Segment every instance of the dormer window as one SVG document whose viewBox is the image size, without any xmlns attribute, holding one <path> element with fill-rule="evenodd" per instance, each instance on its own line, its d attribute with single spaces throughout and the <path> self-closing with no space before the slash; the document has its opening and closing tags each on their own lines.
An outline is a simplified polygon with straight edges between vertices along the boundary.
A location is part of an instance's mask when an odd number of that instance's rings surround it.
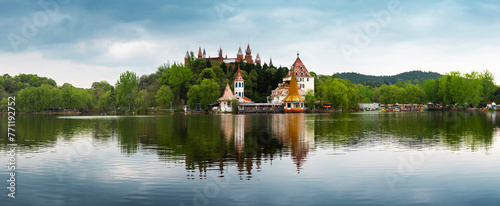
<svg viewBox="0 0 500 206">
<path fill-rule="evenodd" d="M 300 67 L 301 71 L 303 68 L 301 65 Z"/>
<path fill-rule="evenodd" d="M 295 75 L 298 75 L 298 72 L 295 72 Z"/>
</svg>

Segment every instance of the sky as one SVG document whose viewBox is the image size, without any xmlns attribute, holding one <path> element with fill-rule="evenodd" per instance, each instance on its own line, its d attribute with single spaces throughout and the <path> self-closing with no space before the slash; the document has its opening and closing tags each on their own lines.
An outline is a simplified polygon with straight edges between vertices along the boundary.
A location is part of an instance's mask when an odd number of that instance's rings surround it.
<svg viewBox="0 0 500 206">
<path fill-rule="evenodd" d="M 160 1 L 146 0 L 142 1 L 110 0 L 106 1 L 46 0 L 33 0 L 25 1 L 1 0 L 0 5 L 0 74 L 32 73 L 52 78 L 60 85 L 66 82 L 78 87 L 89 88 L 93 82 L 105 80 L 114 85 L 121 73 L 128 70 L 140 75 L 155 73 L 157 67 L 166 63 L 182 62 L 187 50 L 197 52 L 199 47 L 206 49 L 207 55 L 216 56 L 219 48 L 229 57 L 235 57 L 240 45 L 244 50 L 249 43 L 254 57 L 258 52 L 263 62 L 268 62 L 271 57 L 275 66 L 290 66 L 296 60 L 297 51 L 309 71 L 329 75 L 342 72 L 355 72 L 371 75 L 392 75 L 411 70 L 433 71 L 443 74 L 453 71 L 467 72 L 490 70 L 499 84 L 500 72 L 498 61 L 500 54 L 500 1 L 455 1 L 451 0 L 435 1 L 390 0 L 370 1 L 308 1 L 280 0 L 274 1 L 212 0 L 190 1 Z"/>
</svg>

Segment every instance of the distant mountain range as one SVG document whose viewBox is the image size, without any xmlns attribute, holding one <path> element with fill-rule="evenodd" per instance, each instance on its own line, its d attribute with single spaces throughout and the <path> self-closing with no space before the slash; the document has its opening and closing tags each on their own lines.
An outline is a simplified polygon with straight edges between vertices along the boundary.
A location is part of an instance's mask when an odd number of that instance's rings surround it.
<svg viewBox="0 0 500 206">
<path fill-rule="evenodd" d="M 412 71 L 404 72 L 396 75 L 384 76 L 380 76 L 366 75 L 353 72 L 349 72 L 339 73 L 335 74 L 337 78 L 345 79 L 349 80 L 354 83 L 356 83 L 374 86 L 378 86 L 382 84 L 394 84 L 398 82 L 398 80 L 405 81 L 410 80 L 408 81 L 414 82 L 415 79 L 421 82 L 426 79 L 439 79 L 442 75 L 438 73 L 434 72 Z"/>
</svg>

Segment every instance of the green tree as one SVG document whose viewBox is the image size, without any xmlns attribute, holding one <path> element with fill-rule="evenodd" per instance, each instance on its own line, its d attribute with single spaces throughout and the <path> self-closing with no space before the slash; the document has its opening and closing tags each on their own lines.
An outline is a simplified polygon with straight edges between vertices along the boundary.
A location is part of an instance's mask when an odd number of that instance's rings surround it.
<svg viewBox="0 0 500 206">
<path fill-rule="evenodd" d="M 174 97 L 174 96 L 169 86 L 163 85 L 162 85 L 160 89 L 158 91 L 155 97 L 156 97 L 156 104 L 159 106 L 163 106 L 165 107 L 171 104 Z"/>
<path fill-rule="evenodd" d="M 191 70 L 187 67 L 180 65 L 176 65 L 174 64 L 162 77 L 160 81 L 162 84 L 166 85 L 170 85 L 171 88 L 175 98 L 175 102 L 180 103 L 187 98 L 187 96 L 188 90 L 190 86 L 190 82 L 189 82 L 192 78 L 192 74 Z"/>
<path fill-rule="evenodd" d="M 107 91 L 105 94 L 100 97 L 97 104 L 98 104 L 98 109 L 101 111 L 107 111 L 115 108 L 116 101 L 115 96 L 114 96 L 112 91 Z"/>
<path fill-rule="evenodd" d="M 94 91 L 94 95 L 98 98 L 99 98 L 107 92 L 111 90 L 112 89 L 112 85 L 110 85 L 107 81 L 103 80 L 104 81 L 97 82 L 93 82 L 91 88 Z"/>
<path fill-rule="evenodd" d="M 135 101 L 136 104 L 140 112 L 146 112 L 151 105 L 152 107 L 152 96 L 148 91 L 148 90 L 143 89 L 145 90 L 140 90 L 137 94 Z"/>
<path fill-rule="evenodd" d="M 131 107 L 135 107 L 134 102 L 137 87 L 139 79 L 135 73 L 128 71 L 126 71 L 120 75 L 120 77 L 119 82 L 118 80 L 116 84 L 117 96 L 117 104 L 120 105 L 124 105 L 128 106 L 129 110 Z"/>
<path fill-rule="evenodd" d="M 7 111 L 8 107 L 8 99 L 6 98 L 2 98 L 0 102 L 0 111 L 5 112 Z"/>
<path fill-rule="evenodd" d="M 315 105 L 316 97 L 315 98 L 314 92 L 315 91 L 311 90 L 307 92 L 305 96 L 305 103 L 308 109 L 312 111 L 313 110 L 315 109 Z"/>
<path fill-rule="evenodd" d="M 213 103 L 216 100 L 220 97 L 219 86 L 214 80 L 210 79 L 204 79 L 201 83 L 200 85 L 196 85 L 191 87 L 188 93 L 188 104 L 193 108 L 197 103 L 201 103 L 201 108 L 205 110 L 209 110 L 209 104 Z"/>
</svg>

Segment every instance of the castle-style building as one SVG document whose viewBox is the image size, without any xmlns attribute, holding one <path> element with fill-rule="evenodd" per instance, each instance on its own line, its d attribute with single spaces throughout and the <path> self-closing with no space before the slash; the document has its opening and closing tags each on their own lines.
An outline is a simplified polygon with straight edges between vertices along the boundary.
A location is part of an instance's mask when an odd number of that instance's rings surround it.
<svg viewBox="0 0 500 206">
<path fill-rule="evenodd" d="M 227 84 L 225 90 L 223 94 L 216 102 L 220 104 L 217 108 L 218 111 L 223 112 L 232 112 L 232 100 L 235 99 L 239 101 L 237 102 L 244 103 L 248 103 L 253 101 L 246 97 L 245 98 L 244 87 L 244 80 L 242 76 L 240 68 L 238 66 L 238 68 L 234 82 L 234 94 L 232 91 L 228 83 Z"/>
<path fill-rule="evenodd" d="M 282 103 L 284 99 L 288 96 L 292 77 L 293 76 L 295 77 L 296 85 L 298 88 L 298 94 L 301 98 L 305 99 L 305 94 L 309 91 L 314 91 L 314 79 L 309 72 L 306 67 L 301 60 L 297 52 L 297 57 L 295 61 L 290 68 L 289 72 L 285 78 L 283 78 L 283 83 L 280 83 L 276 89 L 271 91 L 271 95 L 267 97 L 269 103 Z"/>
<path fill-rule="evenodd" d="M 224 57 L 222 48 L 219 49 L 217 53 L 218 53 L 218 57 L 213 57 L 207 56 L 206 51 L 204 48 L 202 51 L 201 47 L 199 47 L 198 54 L 197 58 L 202 58 L 208 61 L 213 61 L 222 62 L 226 63 L 226 65 L 234 67 L 236 62 L 241 62 L 253 64 L 257 64 L 262 65 L 262 61 L 258 52 L 255 59 L 253 59 L 251 50 L 249 44 L 248 44 L 244 55 L 240 46 L 239 48 L 235 58 L 228 58 L 226 54 Z M 187 51 L 184 59 L 185 61 L 185 65 L 187 65 L 190 55 L 189 51 Z M 269 66 L 273 66 L 272 63 L 272 59 L 270 59 L 270 61 Z"/>
</svg>

